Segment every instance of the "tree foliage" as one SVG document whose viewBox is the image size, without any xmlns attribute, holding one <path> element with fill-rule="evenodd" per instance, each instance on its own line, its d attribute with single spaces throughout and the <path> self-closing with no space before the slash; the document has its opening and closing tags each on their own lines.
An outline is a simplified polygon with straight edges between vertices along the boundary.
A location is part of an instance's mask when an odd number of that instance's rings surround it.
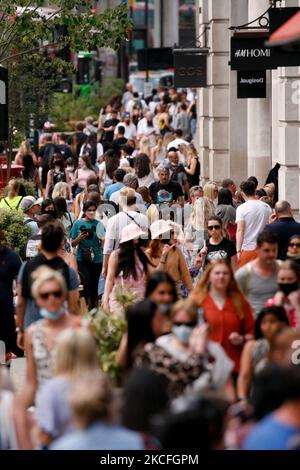
<svg viewBox="0 0 300 470">
<path fill-rule="evenodd" d="M 45 16 L 40 8 L 45 3 L 41 0 L 34 1 L 30 0 L 1 0 L 0 7 L 0 61 L 4 66 L 15 54 L 28 53 L 45 41 L 52 43 L 54 39 L 62 49 L 67 43 L 73 51 L 84 50 L 95 50 L 101 47 L 110 47 L 116 50 L 122 41 L 126 39 L 128 30 L 131 28 L 132 24 L 128 16 L 128 11 L 126 5 L 122 4 L 98 14 L 92 12 L 93 0 L 52 0 L 53 11 Z M 65 26 L 68 32 L 67 36 L 59 36 L 54 38 L 54 31 L 57 26 Z"/>
</svg>

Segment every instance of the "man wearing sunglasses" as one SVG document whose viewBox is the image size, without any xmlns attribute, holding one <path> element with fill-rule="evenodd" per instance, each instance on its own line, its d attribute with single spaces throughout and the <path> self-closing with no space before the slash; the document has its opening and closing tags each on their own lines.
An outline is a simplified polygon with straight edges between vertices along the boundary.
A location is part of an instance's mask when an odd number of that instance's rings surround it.
<svg viewBox="0 0 300 470">
<path fill-rule="evenodd" d="M 286 257 L 289 241 L 293 235 L 300 235 L 300 223 L 296 222 L 293 215 L 290 203 L 287 201 L 284 200 L 276 202 L 274 210 L 275 214 L 275 221 L 265 227 L 270 231 L 276 235 L 278 239 L 278 259 L 284 260 Z"/>
</svg>

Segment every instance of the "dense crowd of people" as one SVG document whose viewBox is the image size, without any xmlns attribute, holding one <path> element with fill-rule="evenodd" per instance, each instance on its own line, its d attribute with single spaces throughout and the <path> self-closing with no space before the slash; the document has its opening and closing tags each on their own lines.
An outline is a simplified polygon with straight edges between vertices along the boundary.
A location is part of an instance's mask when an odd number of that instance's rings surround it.
<svg viewBox="0 0 300 470">
<path fill-rule="evenodd" d="M 263 185 L 252 175 L 238 186 L 230 177 L 221 182 L 205 181 L 201 176 L 200 158 L 195 145 L 196 119 L 195 90 L 158 89 L 145 101 L 128 84 L 122 98 L 114 100 L 102 109 L 97 123 L 90 117 L 79 123 L 71 135 L 43 130 L 36 154 L 25 140 L 15 156 L 15 163 L 22 166 L 22 179 L 33 183 L 35 195 L 25 195 L 21 180 L 11 179 L 0 201 L 0 211 L 13 211 L 23 215 L 28 237 L 24 252 L 18 254 L 6 238 L 5 230 L 0 230 L 0 338 L 7 348 L 0 370 L 0 449 L 127 449 L 299 449 L 300 425 L 300 376 L 297 351 L 300 338 L 300 224 L 294 218 L 289 201 L 278 200 L 278 165 L 272 169 Z M 100 366 L 96 341 L 85 313 L 100 309 L 127 323 L 116 354 L 116 361 L 125 378 L 117 389 Z M 9 375 L 10 362 L 25 355 L 26 375 L 21 390 L 14 391 Z M 123 300 L 130 292 L 130 306 Z"/>
</svg>

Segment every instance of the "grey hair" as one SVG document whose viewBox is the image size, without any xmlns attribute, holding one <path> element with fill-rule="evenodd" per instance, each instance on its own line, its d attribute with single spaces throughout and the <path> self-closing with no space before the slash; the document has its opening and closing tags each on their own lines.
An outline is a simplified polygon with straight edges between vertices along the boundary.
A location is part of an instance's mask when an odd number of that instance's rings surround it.
<svg viewBox="0 0 300 470">
<path fill-rule="evenodd" d="M 280 201 L 278 201 L 275 205 L 275 213 L 278 214 L 286 213 L 290 211 L 291 210 L 291 206 L 289 202 L 284 200 Z"/>
<path fill-rule="evenodd" d="M 130 173 L 131 174 L 126 174 L 123 180 L 123 184 L 126 186 L 131 186 L 133 184 L 138 184 L 138 178 L 134 175 Z"/>
</svg>

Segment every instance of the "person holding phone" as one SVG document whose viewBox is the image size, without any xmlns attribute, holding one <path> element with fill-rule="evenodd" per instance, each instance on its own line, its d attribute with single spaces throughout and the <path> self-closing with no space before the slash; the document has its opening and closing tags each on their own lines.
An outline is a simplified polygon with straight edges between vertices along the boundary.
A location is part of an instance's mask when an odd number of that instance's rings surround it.
<svg viewBox="0 0 300 470">
<path fill-rule="evenodd" d="M 98 302 L 98 282 L 102 267 L 103 255 L 102 245 L 105 234 L 105 229 L 103 223 L 95 219 L 96 215 L 97 205 L 94 201 L 86 201 L 83 206 L 83 218 L 75 221 L 71 230 L 70 235 L 72 242 L 72 247 L 78 246 L 76 257 L 78 264 L 78 269 L 84 289 L 84 294 L 88 307 L 91 309 L 96 307 Z"/>
</svg>

